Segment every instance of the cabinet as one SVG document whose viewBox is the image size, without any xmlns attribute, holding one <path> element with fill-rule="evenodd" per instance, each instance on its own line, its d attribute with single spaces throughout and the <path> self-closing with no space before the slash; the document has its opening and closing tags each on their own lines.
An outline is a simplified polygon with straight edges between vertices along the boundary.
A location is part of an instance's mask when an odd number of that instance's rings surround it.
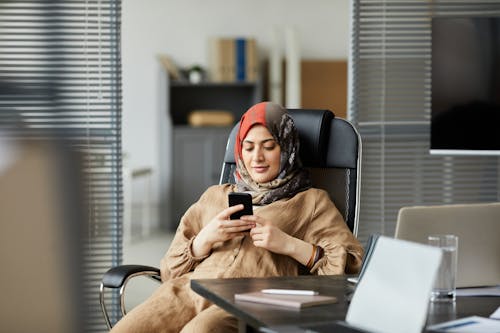
<svg viewBox="0 0 500 333">
<path fill-rule="evenodd" d="M 233 112 L 235 120 L 239 120 L 242 114 L 252 105 L 261 100 L 260 83 L 210 83 L 194 84 L 174 82 L 169 87 L 169 110 L 173 125 L 173 151 L 172 168 L 173 172 L 172 183 L 172 196 L 173 200 L 170 229 L 175 230 L 181 217 L 191 204 L 198 200 L 199 196 L 211 185 L 218 184 L 228 136 L 233 127 L 192 127 L 187 124 L 187 117 L 192 110 L 199 109 L 221 109 Z"/>
<path fill-rule="evenodd" d="M 252 105 L 261 100 L 261 86 L 259 82 L 212 83 L 208 82 L 197 84 L 192 84 L 183 81 L 179 82 L 173 81 L 170 85 L 170 101 L 169 105 L 170 113 L 174 126 L 187 124 L 188 115 L 191 111 L 199 109 L 214 109 L 230 111 L 234 116 L 235 120 L 239 120 L 242 114 Z"/>
<path fill-rule="evenodd" d="M 174 137 L 173 185 L 174 192 L 173 199 L 173 222 L 178 223 L 183 214 L 191 204 L 198 200 L 199 197 L 210 185 L 218 184 L 227 140 L 231 128 L 227 127 L 220 128 L 216 127 L 202 127 L 198 128 L 187 126 L 176 126 L 173 131 Z"/>
</svg>

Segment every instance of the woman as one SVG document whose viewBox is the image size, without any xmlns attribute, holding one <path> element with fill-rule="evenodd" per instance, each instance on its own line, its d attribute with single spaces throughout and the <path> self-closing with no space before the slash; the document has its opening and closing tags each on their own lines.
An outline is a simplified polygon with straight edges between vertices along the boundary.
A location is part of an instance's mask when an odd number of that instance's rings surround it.
<svg viewBox="0 0 500 333">
<path fill-rule="evenodd" d="M 161 262 L 161 274 L 163 283 L 151 297 L 128 314 L 114 327 L 113 332 L 233 332 L 237 330 L 237 322 L 235 318 L 190 290 L 190 279 L 285 276 L 295 276 L 305 268 L 313 274 L 333 274 L 356 273 L 360 267 L 363 250 L 344 222 L 341 215 L 324 190 L 312 188 L 307 171 L 302 168 L 298 156 L 298 135 L 292 119 L 281 106 L 267 101 L 253 106 L 242 117 L 235 145 L 236 171 L 236 185 L 227 184 L 211 186 L 183 216 L 171 245 Z M 234 191 L 251 193 L 253 199 L 254 215 L 242 217 L 238 220 L 229 220 L 230 215 L 242 209 L 243 205 L 228 207 L 228 194 Z"/>
</svg>

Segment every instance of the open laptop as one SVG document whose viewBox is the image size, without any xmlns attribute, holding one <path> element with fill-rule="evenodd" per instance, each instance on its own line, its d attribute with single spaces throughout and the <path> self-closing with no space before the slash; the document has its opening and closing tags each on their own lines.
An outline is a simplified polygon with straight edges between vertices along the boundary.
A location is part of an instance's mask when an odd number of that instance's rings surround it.
<svg viewBox="0 0 500 333">
<path fill-rule="evenodd" d="M 374 250 L 377 241 L 380 235 L 381 234 L 371 234 L 369 238 L 368 239 L 364 254 L 362 261 L 362 265 L 359 273 L 358 276 L 352 277 L 347 278 L 347 281 L 354 284 L 357 284 L 363 275 Z"/>
<path fill-rule="evenodd" d="M 427 314 L 428 300 L 441 255 L 439 249 L 415 243 L 372 234 L 364 261 L 363 270 L 356 291 L 347 311 L 345 320 L 333 320 L 321 322 L 271 327 L 265 332 L 296 332 L 319 333 L 328 332 L 351 333 L 367 333 L 373 331 L 398 333 L 403 332 L 420 332 L 424 325 Z M 406 302 L 405 307 L 400 306 Z"/>
<path fill-rule="evenodd" d="M 395 233 L 395 238 L 423 243 L 427 243 L 427 236 L 431 234 L 453 234 L 458 236 L 458 258 L 456 287 L 492 286 L 500 284 L 500 203 L 482 203 L 478 204 L 466 204 L 431 206 L 417 206 L 400 208 Z"/>
</svg>

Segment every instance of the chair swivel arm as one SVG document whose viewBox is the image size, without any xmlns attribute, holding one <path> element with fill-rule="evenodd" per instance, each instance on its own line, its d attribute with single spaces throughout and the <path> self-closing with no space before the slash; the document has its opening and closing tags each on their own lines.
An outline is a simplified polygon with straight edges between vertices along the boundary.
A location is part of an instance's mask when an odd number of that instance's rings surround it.
<svg viewBox="0 0 500 333">
<path fill-rule="evenodd" d="M 125 288 L 129 280 L 135 277 L 142 276 L 148 277 L 160 283 L 161 281 L 160 269 L 155 267 L 140 265 L 121 265 L 110 269 L 104 274 L 100 286 L 100 302 L 102 311 L 108 327 L 110 330 L 112 326 L 106 307 L 104 297 L 104 288 L 111 288 L 113 289 L 120 288 L 120 307 L 123 317 L 126 313 L 124 301 L 124 294 Z"/>
<path fill-rule="evenodd" d="M 120 288 L 126 283 L 128 278 L 132 275 L 148 275 L 152 278 L 158 281 L 161 281 L 160 276 L 160 269 L 155 267 L 148 266 L 142 265 L 121 265 L 110 269 L 103 275 L 102 282 L 103 286 L 109 288 Z"/>
</svg>

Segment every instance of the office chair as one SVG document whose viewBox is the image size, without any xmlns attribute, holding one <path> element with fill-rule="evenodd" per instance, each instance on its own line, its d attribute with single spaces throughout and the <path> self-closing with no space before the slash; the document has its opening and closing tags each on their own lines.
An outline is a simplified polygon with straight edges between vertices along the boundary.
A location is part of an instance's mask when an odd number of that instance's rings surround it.
<svg viewBox="0 0 500 333">
<path fill-rule="evenodd" d="M 298 109 L 289 109 L 289 114 L 293 119 L 299 132 L 300 144 L 300 156 L 304 166 L 310 171 L 312 183 L 314 187 L 323 189 L 328 192 L 332 200 L 343 216 L 349 228 L 356 237 L 358 224 L 361 154 L 361 140 L 359 134 L 349 122 L 340 118 L 335 118 L 333 113 L 328 110 Z M 100 288 L 100 298 L 102 310 L 108 327 L 112 328 L 104 300 L 104 288 L 120 289 L 120 304 L 122 315 L 126 314 L 124 303 L 124 292 L 127 282 L 132 278 L 138 276 L 146 276 L 161 282 L 159 269 L 154 267 L 139 265 L 123 265 L 111 269 L 104 274 Z M 233 175 L 236 167 L 234 156 L 234 143 L 239 124 L 236 124 L 232 130 L 228 139 L 219 184 L 235 182 Z"/>
</svg>

